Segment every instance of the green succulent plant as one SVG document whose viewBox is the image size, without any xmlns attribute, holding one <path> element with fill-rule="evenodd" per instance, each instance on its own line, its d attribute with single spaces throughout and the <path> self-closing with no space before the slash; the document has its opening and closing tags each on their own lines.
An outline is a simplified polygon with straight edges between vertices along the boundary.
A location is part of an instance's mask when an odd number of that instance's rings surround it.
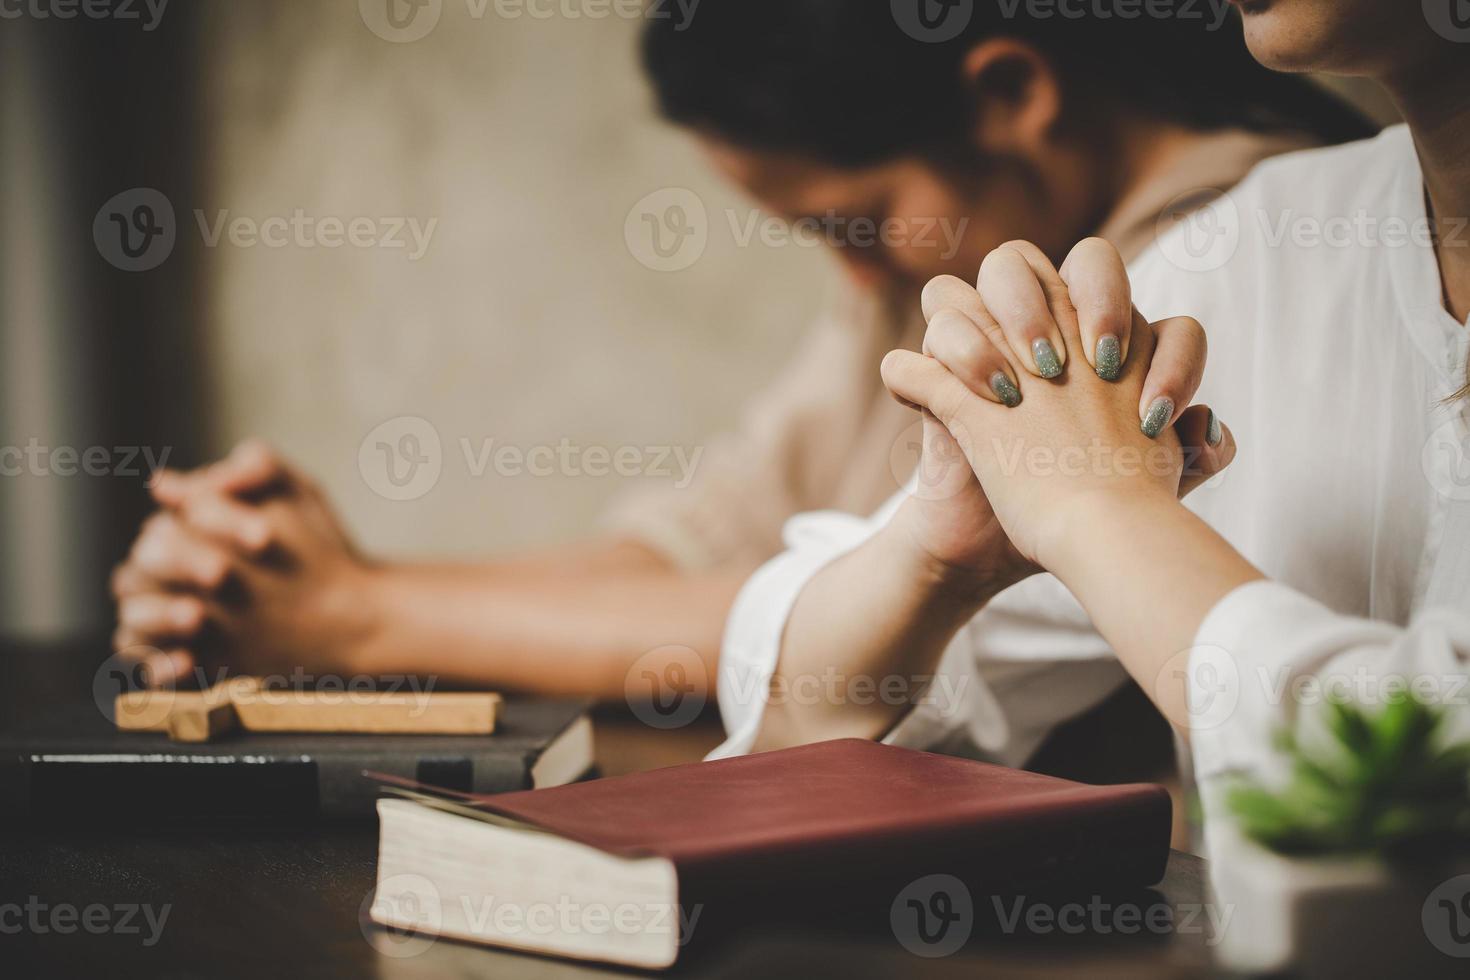
<svg viewBox="0 0 1470 980">
<path fill-rule="evenodd" d="M 1314 749 L 1301 745 L 1288 732 L 1279 736 L 1280 747 L 1291 759 L 1291 775 L 1287 784 L 1277 792 L 1246 780 L 1231 788 L 1226 801 L 1247 836 L 1274 851 L 1299 856 L 1371 852 L 1409 856 L 1470 847 L 1470 743 L 1445 746 L 1442 734 L 1445 712 L 1410 696 L 1388 703 L 1374 715 L 1357 706 L 1339 701 L 1329 702 L 1325 710 L 1333 744 Z"/>
</svg>

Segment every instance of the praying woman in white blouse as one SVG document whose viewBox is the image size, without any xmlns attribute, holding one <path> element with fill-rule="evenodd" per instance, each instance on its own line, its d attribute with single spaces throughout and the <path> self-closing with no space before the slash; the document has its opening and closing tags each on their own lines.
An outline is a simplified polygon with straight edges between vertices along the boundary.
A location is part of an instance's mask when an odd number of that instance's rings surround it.
<svg viewBox="0 0 1470 980">
<path fill-rule="evenodd" d="M 1208 790 L 1226 774 L 1271 767 L 1273 734 L 1304 719 L 1303 705 L 1341 695 L 1371 706 L 1409 693 L 1444 707 L 1450 737 L 1470 735 L 1470 443 L 1465 376 L 1470 347 L 1470 197 L 1470 65 L 1465 46 L 1415 5 L 1389 0 L 1255 0 L 1242 8 L 1250 49 L 1270 67 L 1372 75 L 1389 91 L 1407 122 L 1368 142 L 1278 157 L 1127 267 L 1106 241 L 1083 241 L 1057 270 L 1031 245 L 1012 242 L 987 257 L 974 288 L 951 278 L 930 284 L 924 309 L 930 325 L 923 353 L 895 352 L 884 362 L 884 381 L 897 398 L 926 412 L 926 461 L 916 485 L 866 521 L 821 514 L 798 518 L 788 530 L 789 549 L 747 582 L 727 627 L 719 694 L 730 737 L 720 754 L 849 734 L 942 746 L 963 736 L 979 754 L 1017 763 L 1050 727 L 1131 675 L 1187 739 L 1209 818 L 1219 798 Z M 964 676 L 948 709 L 742 697 L 740 692 L 775 690 L 835 663 L 850 675 Z M 1181 312 L 1194 316 L 1209 334 L 1210 353 L 1196 408 L 1159 402 L 1144 382 L 1155 344 L 1192 321 L 1150 319 Z M 1049 381 L 1015 370 L 1037 328 L 1060 334 L 1068 369 Z M 1180 503 L 1181 475 L 1233 461 L 1228 471 Z M 981 381 L 997 370 L 1017 378 L 1020 404 L 1002 405 Z M 1087 369 L 1117 339 L 1122 372 L 1112 382 Z"/>
</svg>

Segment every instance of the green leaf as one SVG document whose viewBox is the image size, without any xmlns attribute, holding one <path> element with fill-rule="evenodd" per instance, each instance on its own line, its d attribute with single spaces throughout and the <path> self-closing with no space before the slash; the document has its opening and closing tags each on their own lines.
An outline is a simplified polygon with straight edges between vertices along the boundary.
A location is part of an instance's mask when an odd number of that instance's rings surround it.
<svg viewBox="0 0 1470 980">
<path fill-rule="evenodd" d="M 1276 739 L 1279 749 L 1291 762 L 1289 782 L 1277 793 L 1250 782 L 1237 783 L 1227 795 L 1227 804 L 1249 837 L 1284 854 L 1318 854 L 1369 851 L 1405 851 L 1456 840 L 1470 844 L 1470 743 L 1436 748 L 1435 737 L 1443 726 L 1444 711 L 1408 696 L 1390 701 L 1373 715 L 1346 701 L 1328 702 L 1326 724 L 1336 743 L 1313 751 L 1282 731 Z"/>
</svg>

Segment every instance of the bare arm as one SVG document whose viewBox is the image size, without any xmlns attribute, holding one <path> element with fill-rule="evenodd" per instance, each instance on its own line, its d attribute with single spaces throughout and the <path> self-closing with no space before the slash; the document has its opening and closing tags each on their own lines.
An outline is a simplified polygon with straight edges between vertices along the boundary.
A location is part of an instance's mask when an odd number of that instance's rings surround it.
<svg viewBox="0 0 1470 980">
<path fill-rule="evenodd" d="M 895 682 L 908 700 L 921 693 L 914 680 L 931 675 L 948 641 L 997 589 L 981 591 L 953 583 L 923 558 L 896 519 L 856 549 L 819 572 L 803 590 L 788 619 L 774 683 L 792 689 L 805 677 L 815 678 L 831 665 L 839 665 L 847 678 L 864 678 L 876 689 Z M 765 710 L 754 747 L 757 751 L 841 737 L 879 738 L 896 723 L 907 705 L 894 699 L 872 698 L 858 704 L 849 699 L 821 700 L 773 698 Z"/>
<path fill-rule="evenodd" d="M 1024 405 L 1003 412 L 973 396 L 947 367 L 932 360 L 896 354 L 885 363 L 885 379 L 897 395 L 933 410 L 949 431 L 969 434 L 960 442 L 1011 541 L 1026 556 L 1053 573 L 1074 593 L 1134 678 L 1175 724 L 1187 717 L 1185 672 L 1167 669 L 1174 658 L 1187 653 L 1207 613 L 1232 590 L 1263 577 L 1220 536 L 1180 504 L 1174 491 L 1185 463 L 1184 444 L 1225 465 L 1234 454 L 1229 432 L 1198 409 L 1180 426 L 1196 431 L 1149 444 L 1148 434 L 1129 418 L 1136 390 L 1147 391 L 1138 358 L 1129 362 L 1116 386 L 1079 372 L 1049 386 L 1030 386 Z M 991 281 L 982 276 L 979 293 L 989 308 L 1054 320 L 1070 349 L 1079 349 L 1078 313 L 1087 305 L 1078 295 L 1082 283 L 1121 285 L 1124 271 L 1081 245 L 1071 256 L 1070 304 L 1041 303 L 1042 296 L 1069 292 L 1068 266 L 1059 274 L 1044 264 L 1007 261 Z M 1198 333 L 1198 324 L 1180 319 L 1174 327 L 1138 337 L 1137 352 L 1150 358 L 1171 332 Z M 1051 464 L 1008 469 L 1005 456 L 1013 446 L 1042 451 Z M 1070 455 L 1092 460 L 1070 471 L 1057 463 Z M 1025 309 L 1027 295 L 1036 299 L 1028 314 Z"/>
<path fill-rule="evenodd" d="M 687 680 L 702 696 L 713 682 L 713 666 L 728 605 L 744 576 L 744 569 L 694 576 L 679 571 L 656 552 L 630 539 L 605 539 L 510 560 L 476 564 L 393 564 L 372 561 L 356 552 L 318 487 L 258 444 L 247 444 L 227 460 L 197 474 L 165 474 L 154 488 L 163 510 L 149 522 L 114 579 L 121 623 L 114 644 L 121 650 L 151 647 L 160 677 L 203 661 L 222 661 L 260 673 L 304 671 L 333 675 L 419 673 L 484 687 L 621 699 L 629 670 L 640 657 L 658 648 L 681 646 Z"/>
<path fill-rule="evenodd" d="M 632 541 L 588 544 L 583 552 L 560 552 L 565 567 L 544 558 L 479 565 L 383 565 L 370 571 L 365 638 L 351 655 L 356 671 L 381 674 L 423 669 L 468 683 L 554 695 L 622 699 L 630 668 L 646 653 L 665 646 L 688 647 L 702 668 L 685 672 L 703 697 L 711 686 L 726 612 L 745 573 L 684 574 Z"/>
<path fill-rule="evenodd" d="M 1169 322 L 1148 325 L 1135 315 L 1122 263 L 1111 246 L 1095 240 L 1082 249 L 1096 260 L 1081 267 L 1073 293 L 1079 310 L 1063 328 L 1050 315 L 1050 306 L 1068 291 L 1055 269 L 1045 290 L 1033 280 L 1031 292 L 1005 287 L 1049 264 L 1034 246 L 1007 246 L 999 265 L 988 260 L 980 278 L 999 282 L 1007 297 L 1005 322 L 991 316 L 978 290 L 954 279 L 936 280 L 925 293 L 925 312 L 930 322 L 923 355 L 906 355 L 948 379 L 947 390 L 924 389 L 925 442 L 916 491 L 872 538 L 814 575 L 797 598 L 785 626 L 772 686 L 788 686 L 830 664 L 880 683 L 890 678 L 907 685 L 932 673 L 951 637 L 995 595 L 1039 569 L 1035 561 L 1015 547 L 968 460 L 987 450 L 987 423 L 970 413 L 981 410 L 1003 417 L 1033 414 L 992 379 L 1004 374 L 1013 396 L 1024 389 L 1039 397 L 1065 384 L 1066 378 L 1041 378 L 1032 361 L 1032 336 L 1053 338 L 1069 354 L 1070 374 L 1085 377 L 1120 404 L 1139 404 L 1133 435 L 1147 447 L 1175 417 L 1149 420 L 1157 401 L 1186 406 L 1197 390 L 1205 361 L 1204 337 Z M 879 737 L 897 722 L 907 705 L 882 700 L 869 704 L 773 698 L 762 715 L 757 749 L 843 736 Z M 1206 413 L 1199 409 L 1181 416 L 1166 438 L 1196 446 L 1195 463 L 1167 492 L 1187 494 L 1229 463 L 1228 446 L 1207 444 Z M 1118 363 L 1097 363 L 1106 336 L 1123 337 Z M 1033 316 L 1010 316 L 1025 299 L 1040 306 Z M 1108 561 L 1097 560 L 1095 575 L 1106 584 Z M 917 403 L 907 392 L 894 390 L 901 400 Z M 1025 434 L 1016 443 L 1025 457 Z"/>
<path fill-rule="evenodd" d="M 1117 499 L 1081 501 L 1066 519 L 1069 530 L 1058 539 L 1067 543 L 1048 558 L 1051 569 L 1079 600 L 1136 681 L 1149 693 L 1164 716 L 1184 730 L 1189 716 L 1186 685 L 1188 653 L 1207 614 L 1235 588 L 1264 576 L 1202 520 L 1172 498 L 1125 497 Z"/>
</svg>

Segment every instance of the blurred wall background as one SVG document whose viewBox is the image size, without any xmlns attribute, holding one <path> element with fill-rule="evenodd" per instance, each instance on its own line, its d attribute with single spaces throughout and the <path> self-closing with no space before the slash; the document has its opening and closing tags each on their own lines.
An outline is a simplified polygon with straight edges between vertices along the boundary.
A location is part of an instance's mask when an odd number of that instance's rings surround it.
<svg viewBox="0 0 1470 980">
<path fill-rule="evenodd" d="M 821 299 L 830 268 L 812 249 L 738 247 L 721 212 L 750 206 L 705 169 L 688 139 L 656 120 L 637 62 L 638 19 L 502 16 L 496 4 L 452 2 L 421 8 L 411 30 L 399 31 L 351 2 L 270 2 L 218 4 L 208 17 L 203 48 L 211 52 L 203 95 L 211 127 L 204 210 L 258 219 L 304 211 L 309 218 L 384 218 L 381 235 L 403 218 L 406 248 L 213 247 L 205 261 L 210 304 L 203 321 L 214 422 L 206 445 L 217 453 L 248 433 L 267 437 L 322 480 L 368 547 L 397 554 L 479 554 L 566 538 L 588 530 L 610 494 L 640 477 L 587 477 L 572 465 L 551 476 L 515 475 L 514 464 L 474 471 L 496 447 L 695 445 L 724 423 L 789 349 Z M 659 272 L 640 262 L 625 240 L 625 219 L 644 196 L 672 186 L 694 190 L 712 218 L 707 252 L 685 270 Z M 442 468 L 434 488 L 413 500 L 386 500 L 359 469 L 360 445 L 379 424 L 403 416 L 426 420 L 441 439 Z M 392 423 L 372 439 L 392 445 L 423 428 Z M 373 469 L 385 462 L 376 444 L 367 450 Z"/>
<path fill-rule="evenodd" d="M 0 39 L 28 57 L 0 57 L 5 83 L 4 389 L 3 444 L 144 449 L 176 466 L 208 462 L 248 435 L 263 436 L 322 482 L 366 550 L 386 555 L 483 555 L 563 540 L 590 531 L 611 494 L 662 475 L 586 475 L 608 469 L 588 448 L 678 447 L 692 454 L 783 360 L 834 278 L 829 260 L 807 248 L 738 244 L 724 212 L 747 221 L 751 206 L 706 169 L 688 139 L 657 120 L 636 60 L 637 18 L 540 16 L 491 2 L 393 3 L 400 17 L 418 16 L 408 32 L 384 22 L 385 0 L 197 0 L 167 6 L 157 24 L 19 19 L 0 28 Z M 0 482 L 0 631 L 40 634 L 110 627 L 104 580 L 148 506 L 141 474 L 60 477 L 50 465 Z M 640 227 L 639 201 L 673 187 L 692 191 L 707 210 L 708 244 L 700 257 L 668 263 L 624 234 Z M 92 234 L 99 213 L 131 225 L 144 190 L 164 194 L 176 234 L 159 264 L 105 253 Z M 386 451 L 428 453 L 437 435 L 438 479 L 398 487 L 385 480 Z M 541 446 L 573 461 L 544 472 Z M 344 240 L 356 220 L 361 246 Z"/>
<path fill-rule="evenodd" d="M 175 5 L 151 25 L 77 16 L 58 17 L 45 4 L 7 5 L 0 20 L 0 633 L 59 634 L 110 628 L 105 579 L 149 506 L 143 484 L 147 459 L 199 457 L 209 423 L 198 325 L 205 317 L 198 250 L 183 238 L 151 272 L 132 272 L 94 228 L 110 228 L 109 213 L 132 219 L 133 209 L 108 204 L 118 193 L 141 187 L 164 198 L 188 200 L 198 195 L 199 150 L 208 132 L 198 113 L 201 5 Z M 148 252 L 160 255 L 166 243 L 160 237 Z"/>
<path fill-rule="evenodd" d="M 588 476 L 589 451 L 676 447 L 692 455 L 782 361 L 836 279 L 828 259 L 808 248 L 740 243 L 751 205 L 706 170 L 689 139 L 656 120 L 636 59 L 637 20 L 624 3 L 530 4 L 489 0 L 178 0 L 137 6 L 139 21 L 20 17 L 0 25 L 0 448 L 72 449 L 70 466 L 53 454 L 0 481 L 0 632 L 64 633 L 111 628 L 104 581 L 149 507 L 142 481 L 150 464 L 195 465 L 216 458 L 248 434 L 264 437 L 324 484 L 366 550 L 390 556 L 484 555 L 564 540 L 588 531 L 610 496 L 639 482 L 671 476 Z M 668 255 L 653 251 L 645 214 L 677 245 Z M 87 450 L 105 451 L 101 477 L 80 472 Z M 524 454 L 560 453 L 548 476 Z M 707 239 L 677 237 L 697 224 Z"/>
</svg>

